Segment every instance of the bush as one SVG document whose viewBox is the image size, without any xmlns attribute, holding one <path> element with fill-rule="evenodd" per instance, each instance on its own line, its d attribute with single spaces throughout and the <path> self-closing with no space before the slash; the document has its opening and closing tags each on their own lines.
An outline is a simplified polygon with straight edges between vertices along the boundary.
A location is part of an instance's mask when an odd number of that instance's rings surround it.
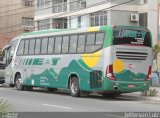
<svg viewBox="0 0 160 118">
<path fill-rule="evenodd" d="M 148 91 L 143 91 L 142 94 L 144 96 L 157 96 L 157 95 L 159 91 L 155 89 L 151 89 Z"/>
<path fill-rule="evenodd" d="M 9 101 L 3 98 L 0 98 L 0 118 L 2 117 L 2 113 L 5 112 L 6 112 L 12 108 L 10 104 L 7 102 Z"/>
</svg>

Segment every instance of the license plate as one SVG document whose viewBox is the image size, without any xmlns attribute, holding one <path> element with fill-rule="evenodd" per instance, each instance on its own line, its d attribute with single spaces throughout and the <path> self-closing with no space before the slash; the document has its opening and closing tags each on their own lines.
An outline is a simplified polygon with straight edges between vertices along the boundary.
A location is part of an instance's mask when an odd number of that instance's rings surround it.
<svg viewBox="0 0 160 118">
<path fill-rule="evenodd" d="M 135 85 L 128 85 L 128 88 L 135 88 Z"/>
</svg>

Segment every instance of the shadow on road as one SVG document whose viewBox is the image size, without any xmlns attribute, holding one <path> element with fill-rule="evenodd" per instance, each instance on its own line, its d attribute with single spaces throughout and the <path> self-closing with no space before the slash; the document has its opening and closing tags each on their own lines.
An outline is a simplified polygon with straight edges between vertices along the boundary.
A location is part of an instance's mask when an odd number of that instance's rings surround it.
<svg viewBox="0 0 160 118">
<path fill-rule="evenodd" d="M 128 94 L 130 95 L 126 94 L 122 94 L 116 97 L 112 97 L 108 96 L 107 98 L 107 96 L 103 97 L 103 96 L 99 94 L 96 94 L 92 93 L 94 94 L 90 94 L 87 96 L 83 96 L 77 99 L 84 99 L 82 98 L 89 99 L 94 99 L 106 101 L 144 101 L 145 99 L 145 98 L 139 95 L 135 96 L 135 95 Z M 34 88 L 34 90 L 32 91 L 27 91 L 29 92 L 40 93 L 47 94 L 51 94 L 63 96 L 70 96 L 70 95 L 69 91 L 61 89 L 56 90 L 53 92 L 48 91 L 46 88 Z M 15 88 L 11 88 L 7 86 L 0 86 L 0 88 L 4 88 L 16 91 L 19 91 Z M 23 92 L 27 92 L 25 91 L 20 91 Z"/>
</svg>

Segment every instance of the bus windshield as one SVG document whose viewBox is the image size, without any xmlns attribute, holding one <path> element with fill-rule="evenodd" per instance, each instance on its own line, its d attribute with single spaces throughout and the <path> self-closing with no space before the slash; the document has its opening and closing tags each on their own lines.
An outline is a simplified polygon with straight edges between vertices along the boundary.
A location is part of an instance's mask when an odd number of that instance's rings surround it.
<svg viewBox="0 0 160 118">
<path fill-rule="evenodd" d="M 113 31 L 113 35 L 114 39 L 113 41 L 113 45 L 120 45 L 124 44 L 135 45 L 139 45 L 149 47 L 151 47 L 151 37 L 149 32 L 145 30 L 139 29 L 129 29 L 119 28 L 115 28 Z"/>
</svg>

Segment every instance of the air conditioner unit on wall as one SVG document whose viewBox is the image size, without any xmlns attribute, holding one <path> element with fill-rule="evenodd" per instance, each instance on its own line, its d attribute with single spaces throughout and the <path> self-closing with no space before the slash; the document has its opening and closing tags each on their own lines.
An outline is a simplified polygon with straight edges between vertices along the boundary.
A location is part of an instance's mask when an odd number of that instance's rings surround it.
<svg viewBox="0 0 160 118">
<path fill-rule="evenodd" d="M 32 27 L 30 26 L 24 26 L 24 30 L 27 31 L 31 31 L 32 29 Z"/>
<path fill-rule="evenodd" d="M 130 17 L 130 21 L 136 22 L 139 21 L 139 14 L 131 14 Z"/>
</svg>

